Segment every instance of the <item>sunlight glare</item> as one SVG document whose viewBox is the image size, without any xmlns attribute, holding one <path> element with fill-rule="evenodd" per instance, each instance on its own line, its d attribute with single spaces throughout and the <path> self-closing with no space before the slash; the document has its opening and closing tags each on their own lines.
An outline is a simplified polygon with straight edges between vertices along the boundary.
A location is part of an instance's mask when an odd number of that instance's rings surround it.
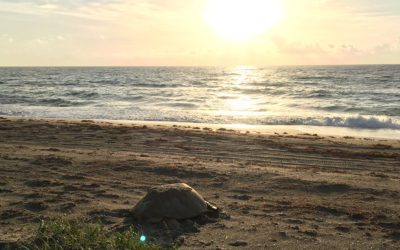
<svg viewBox="0 0 400 250">
<path fill-rule="evenodd" d="M 244 42 L 256 36 L 265 32 L 279 21 L 282 15 L 282 9 L 278 0 L 209 0 L 205 13 L 205 20 L 215 31 L 219 35 L 224 38 L 233 41 L 240 42 Z"/>
<path fill-rule="evenodd" d="M 233 84 L 238 85 L 240 85 L 247 81 L 248 79 L 256 68 L 257 67 L 251 66 L 236 66 L 233 71 L 233 73 L 237 74 L 238 76 L 234 79 Z"/>
<path fill-rule="evenodd" d="M 228 106 L 229 106 L 231 110 L 238 111 L 246 111 L 252 108 L 255 104 L 254 100 L 251 99 L 246 96 L 241 96 L 240 98 L 236 99 L 232 99 L 228 101 Z"/>
</svg>

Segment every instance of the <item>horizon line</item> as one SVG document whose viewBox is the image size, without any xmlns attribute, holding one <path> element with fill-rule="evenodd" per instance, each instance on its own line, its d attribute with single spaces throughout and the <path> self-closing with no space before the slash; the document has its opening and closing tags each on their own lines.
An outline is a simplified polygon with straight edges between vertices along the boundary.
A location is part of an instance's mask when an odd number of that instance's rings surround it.
<svg viewBox="0 0 400 250">
<path fill-rule="evenodd" d="M 212 67 L 255 67 L 259 68 L 268 67 L 274 67 L 297 66 L 393 66 L 400 65 L 400 61 L 399 63 L 376 63 L 354 64 L 286 64 L 266 65 L 262 66 L 258 65 L 248 65 L 244 64 L 232 65 L 190 65 L 192 66 L 186 65 L 55 65 L 57 66 L 44 65 L 0 65 L 0 68 L 114 68 L 135 68 L 133 67 L 140 68 L 140 67 L 147 68 L 155 67 L 164 68 L 189 68 Z"/>
</svg>

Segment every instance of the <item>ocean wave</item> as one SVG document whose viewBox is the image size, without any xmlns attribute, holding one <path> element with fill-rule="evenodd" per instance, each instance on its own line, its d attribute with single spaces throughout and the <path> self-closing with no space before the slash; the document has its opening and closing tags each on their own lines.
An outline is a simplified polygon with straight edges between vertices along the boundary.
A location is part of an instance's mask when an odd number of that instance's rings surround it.
<svg viewBox="0 0 400 250">
<path fill-rule="evenodd" d="M 341 79 L 330 75 L 328 76 L 299 76 L 293 78 L 296 80 L 330 80 Z"/>
<path fill-rule="evenodd" d="M 171 85 L 160 83 L 135 83 L 132 85 L 136 87 L 149 88 L 161 88 L 174 87 L 178 87 L 178 85 L 174 84 L 169 84 Z"/>
<path fill-rule="evenodd" d="M 130 96 L 122 97 L 121 100 L 124 101 L 134 101 L 141 100 L 145 98 L 145 96 L 141 95 L 132 95 Z"/>
<path fill-rule="evenodd" d="M 76 101 L 68 100 L 61 98 L 45 98 L 43 99 L 30 100 L 32 101 L 25 104 L 28 105 L 34 105 L 50 107 L 74 107 L 85 106 L 90 104 L 94 102 L 86 101 Z"/>
<path fill-rule="evenodd" d="M 31 106 L 29 107 L 17 105 L 0 105 L 0 115 L 8 115 L 30 117 L 51 118 L 96 119 L 125 120 L 169 121 L 176 122 L 210 123 L 213 124 L 237 124 L 260 125 L 298 125 L 315 126 L 338 127 L 344 127 L 358 129 L 374 129 L 372 130 L 385 129 L 400 130 L 400 117 L 393 118 L 381 116 L 382 117 L 368 116 L 322 116 L 304 117 L 298 116 L 294 117 L 277 115 L 275 116 L 265 116 L 261 115 L 256 117 L 236 115 L 219 115 L 208 113 L 179 110 L 175 107 L 167 110 L 149 109 L 140 108 L 135 105 L 119 106 L 110 106 L 106 105 L 98 106 L 91 106 L 57 107 Z M 176 105 L 185 106 L 185 103 L 175 103 Z"/>
<path fill-rule="evenodd" d="M 106 79 L 102 79 L 100 80 L 91 80 L 87 81 L 90 83 L 99 84 L 105 84 L 110 85 L 117 84 L 118 82 L 118 81 L 113 79 L 111 80 Z"/>
<path fill-rule="evenodd" d="M 82 98 L 94 98 L 99 96 L 99 94 L 94 92 L 75 91 L 73 91 L 66 93 L 65 96 L 70 96 Z"/>
<path fill-rule="evenodd" d="M 343 127 L 355 128 L 374 129 L 400 129 L 400 122 L 391 118 L 367 117 L 362 116 L 346 117 L 340 117 L 325 117 L 317 118 L 319 117 L 296 118 L 291 118 L 288 120 L 273 120 L 265 121 L 264 124 L 269 125 L 301 125 L 320 126 Z"/>
<path fill-rule="evenodd" d="M 190 108 L 195 108 L 198 106 L 194 103 L 184 102 L 168 102 L 170 103 L 166 103 L 163 105 L 169 107 L 173 107 Z"/>
</svg>

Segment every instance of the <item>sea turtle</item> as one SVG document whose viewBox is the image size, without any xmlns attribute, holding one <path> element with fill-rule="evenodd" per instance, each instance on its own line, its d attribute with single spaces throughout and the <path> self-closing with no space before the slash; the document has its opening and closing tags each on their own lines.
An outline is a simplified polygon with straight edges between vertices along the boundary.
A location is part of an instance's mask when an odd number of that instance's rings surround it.
<svg viewBox="0 0 400 250">
<path fill-rule="evenodd" d="M 175 184 L 171 184 L 154 187 L 137 203 L 133 209 L 133 216 L 142 221 L 158 222 L 164 219 L 188 219 L 196 217 L 209 211 L 216 211 L 217 208 L 204 200 L 202 196 L 191 187 L 184 183 L 179 183 Z"/>
</svg>

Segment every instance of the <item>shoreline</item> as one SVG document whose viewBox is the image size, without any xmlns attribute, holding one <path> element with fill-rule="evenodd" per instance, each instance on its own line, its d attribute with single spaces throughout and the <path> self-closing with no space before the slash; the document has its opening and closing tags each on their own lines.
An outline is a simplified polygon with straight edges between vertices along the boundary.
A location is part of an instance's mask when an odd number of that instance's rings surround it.
<svg viewBox="0 0 400 250">
<path fill-rule="evenodd" d="M 244 133 L 249 132 L 253 133 L 270 135 L 274 133 L 295 135 L 308 134 L 317 134 L 323 136 L 346 137 L 362 138 L 380 140 L 400 140 L 400 130 L 392 129 L 375 129 L 355 128 L 345 127 L 323 126 L 301 125 L 260 125 L 238 124 L 224 124 L 202 123 L 185 122 L 165 121 L 152 121 L 130 120 L 91 119 L 56 118 L 36 118 L 13 116 L 0 115 L 0 118 L 3 117 L 16 120 L 20 119 L 27 120 L 33 120 L 54 121 L 61 120 L 74 122 L 87 121 L 92 121 L 96 123 L 109 123 L 116 124 L 133 125 L 137 124 L 155 126 L 159 125 L 166 126 L 192 127 L 209 128 L 216 130 L 223 128 L 224 129 L 230 129 Z"/>
<path fill-rule="evenodd" d="M 152 186 L 175 183 L 186 183 L 194 188 L 208 201 L 220 208 L 228 216 L 200 223 L 186 222 L 192 225 L 189 231 L 172 221 L 154 225 L 132 224 L 147 235 L 151 242 L 166 244 L 177 244 L 183 249 L 340 249 L 348 248 L 365 249 L 377 248 L 396 249 L 400 240 L 400 141 L 322 136 L 311 134 L 270 133 L 264 134 L 240 132 L 236 130 L 146 123 L 115 123 L 108 121 L 45 119 L 27 119 L 1 117 L 0 123 L 0 243 L 28 239 L 40 221 L 61 218 L 100 222 L 111 231 L 131 226 L 131 210 Z"/>
</svg>

